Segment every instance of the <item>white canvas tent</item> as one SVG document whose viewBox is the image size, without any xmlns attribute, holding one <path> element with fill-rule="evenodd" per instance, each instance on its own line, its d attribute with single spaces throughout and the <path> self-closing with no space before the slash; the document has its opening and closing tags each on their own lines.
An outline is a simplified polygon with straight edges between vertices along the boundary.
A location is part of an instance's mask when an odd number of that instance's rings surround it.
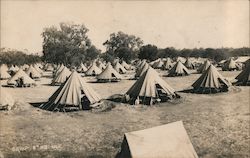
<svg viewBox="0 0 250 158">
<path fill-rule="evenodd" d="M 246 86 L 250 86 L 250 59 L 248 59 L 245 64 L 245 67 L 242 71 L 235 79 L 237 80 L 236 85 Z"/>
<path fill-rule="evenodd" d="M 215 93 L 225 91 L 227 91 L 229 86 L 231 85 L 217 70 L 211 63 L 210 65 L 206 71 L 192 84 L 192 86 L 194 90 L 194 92 L 199 93 Z"/>
<path fill-rule="evenodd" d="M 99 95 L 92 89 L 88 83 L 86 83 L 84 79 L 75 71 L 73 71 L 70 76 L 68 80 L 58 88 L 56 92 L 49 98 L 48 102 L 44 103 L 39 107 L 46 110 L 55 111 L 61 111 L 74 109 L 78 110 L 82 110 L 86 108 L 89 108 L 90 105 L 100 101 L 101 99 Z"/>
<path fill-rule="evenodd" d="M 8 72 L 8 67 L 4 64 L 0 66 L 0 79 L 7 79 L 11 78 L 10 74 Z"/>
<path fill-rule="evenodd" d="M 199 158 L 194 148 L 184 127 L 182 121 L 178 121 L 164 125 L 158 126 L 152 128 L 136 131 L 125 133 L 124 138 L 121 149 L 121 152 L 116 156 L 119 158 Z"/>
<path fill-rule="evenodd" d="M 19 86 L 25 87 L 34 85 L 35 83 L 35 81 L 31 78 L 21 69 L 19 69 L 17 73 L 7 81 L 7 83 L 8 85 Z"/>
<path fill-rule="evenodd" d="M 37 79 L 41 77 L 41 75 L 31 64 L 30 66 L 26 72 L 32 79 Z"/>
<path fill-rule="evenodd" d="M 172 99 L 180 97 L 175 93 L 175 90 L 166 83 L 153 68 L 149 67 L 142 75 L 132 86 L 126 93 L 125 95 L 126 97 L 126 101 L 131 104 L 137 104 L 141 103 L 142 104 L 151 105 L 158 102 L 165 102 Z"/>
<path fill-rule="evenodd" d="M 119 62 L 118 60 L 114 65 L 114 69 L 119 73 L 121 74 L 125 74 L 127 71 Z"/>
<path fill-rule="evenodd" d="M 108 63 L 106 67 L 101 74 L 100 74 L 96 77 L 99 82 L 110 82 L 119 81 L 123 78 L 122 77 L 112 66 L 111 63 Z"/>
<path fill-rule="evenodd" d="M 66 81 L 69 76 L 70 76 L 71 72 L 65 65 L 60 73 L 59 71 L 59 74 L 56 76 L 55 77 L 52 82 L 52 85 L 60 85 Z"/>
<path fill-rule="evenodd" d="M 86 75 L 91 76 L 95 76 L 101 73 L 103 71 L 101 69 L 96 66 L 96 62 L 93 62 L 91 66 L 89 68 L 85 73 Z"/>
<path fill-rule="evenodd" d="M 183 76 L 191 74 L 190 73 L 188 69 L 183 65 L 181 61 L 178 61 L 173 67 L 170 71 L 169 69 L 169 74 L 167 75 L 172 77 L 175 76 Z"/>
</svg>

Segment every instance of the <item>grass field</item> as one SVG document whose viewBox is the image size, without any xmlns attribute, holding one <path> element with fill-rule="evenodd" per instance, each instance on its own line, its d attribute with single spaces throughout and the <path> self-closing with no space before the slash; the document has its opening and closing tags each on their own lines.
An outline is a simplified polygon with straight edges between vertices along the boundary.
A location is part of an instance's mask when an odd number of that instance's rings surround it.
<svg viewBox="0 0 250 158">
<path fill-rule="evenodd" d="M 232 87 L 229 92 L 225 93 L 208 95 L 204 94 L 178 93 L 183 97 L 178 102 L 170 103 L 162 103 L 158 105 L 149 107 L 145 106 L 130 106 L 125 104 L 106 101 L 107 104 L 111 104 L 115 106 L 112 110 L 104 112 L 99 112 L 83 111 L 67 113 L 55 113 L 41 110 L 28 103 L 36 103 L 45 102 L 58 87 L 47 85 L 51 82 L 51 78 L 42 78 L 37 87 L 31 88 L 6 88 L 13 96 L 17 101 L 15 109 L 11 111 L 0 111 L 0 156 L 9 157 L 45 157 L 49 158 L 56 157 L 114 157 L 120 149 L 124 133 L 132 131 L 144 129 L 172 122 L 182 120 L 195 149 L 198 155 L 203 158 L 226 157 L 232 157 L 239 158 L 250 157 L 250 131 L 249 127 L 250 121 L 250 112 L 249 108 L 250 98 L 250 87 Z M 136 80 L 122 80 L 121 82 L 115 83 L 89 83 L 104 99 L 114 94 L 121 94 L 126 92 Z M 186 77 L 163 77 L 172 87 L 178 91 L 188 88 L 201 74 L 193 74 Z M 221 74 L 231 80 L 240 72 L 221 72 Z M 95 79 L 87 77 L 88 82 Z"/>
</svg>

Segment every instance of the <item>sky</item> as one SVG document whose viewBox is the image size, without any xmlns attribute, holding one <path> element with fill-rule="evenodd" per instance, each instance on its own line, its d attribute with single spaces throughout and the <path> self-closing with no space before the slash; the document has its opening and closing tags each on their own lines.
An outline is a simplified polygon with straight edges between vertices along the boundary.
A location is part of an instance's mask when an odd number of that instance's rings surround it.
<svg viewBox="0 0 250 158">
<path fill-rule="evenodd" d="M 76 24 L 83 24 L 90 30 L 87 34 L 96 47 L 104 51 L 105 47 L 102 45 L 109 37 L 110 33 L 121 31 L 128 34 L 132 34 L 141 38 L 145 44 L 153 44 L 160 48 L 173 47 L 178 49 L 187 48 L 205 48 L 209 47 L 213 48 L 230 47 L 249 47 L 249 1 L 245 0 L 231 1 L 233 0 L 223 1 L 212 0 L 202 1 L 173 1 L 169 0 L 157 1 L 116 1 L 112 0 L 106 1 L 85 1 L 77 0 L 73 1 L 67 0 L 41 0 L 1 0 L 1 47 L 4 47 L 21 50 L 27 49 L 29 53 L 34 53 L 42 51 L 42 38 L 41 34 L 44 28 L 54 25 L 58 27 L 60 22 L 72 22 Z"/>
</svg>

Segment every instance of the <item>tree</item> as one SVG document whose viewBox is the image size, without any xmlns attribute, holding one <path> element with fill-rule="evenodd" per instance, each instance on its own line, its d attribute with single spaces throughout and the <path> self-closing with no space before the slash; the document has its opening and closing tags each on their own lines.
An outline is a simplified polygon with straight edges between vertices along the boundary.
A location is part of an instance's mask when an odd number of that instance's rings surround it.
<svg viewBox="0 0 250 158">
<path fill-rule="evenodd" d="M 87 52 L 88 49 L 93 50 L 93 45 L 92 45 L 90 40 L 87 35 L 88 29 L 82 24 L 80 25 L 76 24 L 64 23 L 60 23 L 60 27 L 59 29 L 54 26 L 49 27 L 44 29 L 43 34 L 42 32 L 43 42 L 43 50 L 44 58 L 46 62 L 59 63 L 64 63 L 65 65 L 77 63 L 81 62 L 83 60 L 87 60 L 86 56 Z"/>
<path fill-rule="evenodd" d="M 142 46 L 140 49 L 138 56 L 139 59 L 146 59 L 152 61 L 156 59 L 157 57 L 158 50 L 156 46 L 148 44 L 149 45 Z"/>
<path fill-rule="evenodd" d="M 106 46 L 106 52 L 109 52 L 109 55 L 111 55 L 115 58 L 116 57 L 122 58 L 125 60 L 130 61 L 131 59 L 136 57 L 136 54 L 143 43 L 143 42 L 140 38 L 133 35 L 129 35 L 119 31 L 118 33 L 114 33 L 110 34 L 110 36 L 108 40 L 103 43 L 104 46 Z M 124 56 L 123 54 L 124 52 Z"/>
</svg>

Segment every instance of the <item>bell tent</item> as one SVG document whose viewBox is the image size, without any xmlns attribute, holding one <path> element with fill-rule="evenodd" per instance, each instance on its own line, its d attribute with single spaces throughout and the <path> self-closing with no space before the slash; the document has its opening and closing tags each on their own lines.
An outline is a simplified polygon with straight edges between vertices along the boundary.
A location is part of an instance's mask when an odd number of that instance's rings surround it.
<svg viewBox="0 0 250 158">
<path fill-rule="evenodd" d="M 7 66 L 3 64 L 3 65 L 0 66 L 0 80 L 7 79 L 11 78 L 10 74 L 8 72 L 8 67 Z"/>
<path fill-rule="evenodd" d="M 80 110 L 89 109 L 92 103 L 93 104 L 99 102 L 101 99 L 99 95 L 91 88 L 89 84 L 87 84 L 83 78 L 75 71 L 73 71 L 70 76 L 68 80 L 58 88 L 54 94 L 49 98 L 48 102 L 44 103 L 45 104 L 40 105 L 40 108 L 47 110 L 54 111 Z"/>
<path fill-rule="evenodd" d="M 30 66 L 26 72 L 32 79 L 37 79 L 41 78 L 41 74 L 31 65 Z"/>
<path fill-rule="evenodd" d="M 65 65 L 60 73 L 59 71 L 59 74 L 56 76 L 55 77 L 52 82 L 52 85 L 60 85 L 66 81 L 69 76 L 70 76 L 71 72 Z"/>
<path fill-rule="evenodd" d="M 117 72 L 121 74 L 125 74 L 127 71 L 119 62 L 120 61 L 115 62 L 114 67 L 114 68 Z"/>
<path fill-rule="evenodd" d="M 217 70 L 211 63 L 210 65 L 206 71 L 192 84 L 193 90 L 193 92 L 198 93 L 216 93 L 221 92 L 228 91 L 230 84 Z"/>
<path fill-rule="evenodd" d="M 23 87 L 27 87 L 30 86 L 35 85 L 35 81 L 31 78 L 21 69 L 19 69 L 17 73 L 7 81 L 7 84 L 11 86 Z"/>
<path fill-rule="evenodd" d="M 250 59 L 247 61 L 246 62 L 245 67 L 239 75 L 235 78 L 237 81 L 235 84 L 237 85 L 246 86 L 250 86 Z"/>
<path fill-rule="evenodd" d="M 94 76 L 98 75 L 103 71 L 101 69 L 96 66 L 96 62 L 93 62 L 91 66 L 89 68 L 85 73 L 87 76 Z"/>
<path fill-rule="evenodd" d="M 130 103 L 131 104 L 137 104 L 141 103 L 142 104 L 151 105 L 157 102 L 165 102 L 172 99 L 180 97 L 176 94 L 175 90 L 166 83 L 153 68 L 149 67 L 142 75 L 126 93 L 125 95 L 126 97 L 126 101 Z"/>
<path fill-rule="evenodd" d="M 195 66 L 191 60 L 190 58 L 187 58 L 184 64 L 184 66 L 185 66 L 189 69 L 194 69 L 195 67 Z"/>
<path fill-rule="evenodd" d="M 169 69 L 169 74 L 167 75 L 171 77 L 178 76 L 185 76 L 190 74 L 188 69 L 183 65 L 181 61 L 178 61 L 173 67 L 170 71 Z"/>
<path fill-rule="evenodd" d="M 111 63 L 108 63 L 106 67 L 101 74 L 100 73 L 97 77 L 98 82 L 116 82 L 121 80 L 122 78 L 122 76 L 112 67 Z"/>
</svg>

